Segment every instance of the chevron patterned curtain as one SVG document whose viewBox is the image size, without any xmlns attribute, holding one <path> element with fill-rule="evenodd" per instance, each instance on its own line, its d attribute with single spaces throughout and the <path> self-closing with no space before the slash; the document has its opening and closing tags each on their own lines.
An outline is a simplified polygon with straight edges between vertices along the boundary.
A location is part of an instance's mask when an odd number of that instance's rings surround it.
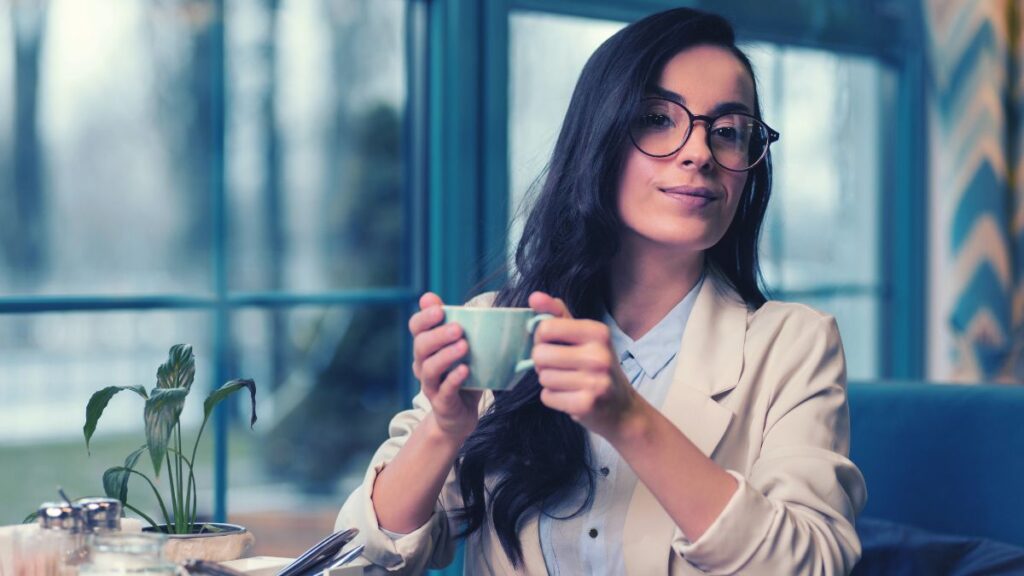
<svg viewBox="0 0 1024 576">
<path fill-rule="evenodd" d="M 938 231 L 931 236 L 940 257 L 931 259 L 941 270 L 932 274 L 932 297 L 945 324 L 932 329 L 948 329 L 947 347 L 936 352 L 948 355 L 946 373 L 933 376 L 960 381 L 1024 382 L 1021 358 L 1024 312 L 1024 183 L 1013 177 L 1024 169 L 1024 127 L 1019 120 L 1024 109 L 1021 68 L 1020 0 L 922 0 L 928 39 L 929 77 L 929 113 L 932 225 Z"/>
<path fill-rule="evenodd" d="M 1016 79 L 1011 86 L 1011 108 L 1013 112 L 1015 134 L 1011 148 L 1011 157 L 1013 161 L 1011 176 L 1014 204 L 1012 227 L 1015 240 L 1015 288 L 1013 298 L 1014 338 L 1011 376 L 1015 382 L 1024 383 L 1024 0 L 1012 0 L 1009 13 L 1011 45 L 1016 45 L 1012 69 Z"/>
</svg>

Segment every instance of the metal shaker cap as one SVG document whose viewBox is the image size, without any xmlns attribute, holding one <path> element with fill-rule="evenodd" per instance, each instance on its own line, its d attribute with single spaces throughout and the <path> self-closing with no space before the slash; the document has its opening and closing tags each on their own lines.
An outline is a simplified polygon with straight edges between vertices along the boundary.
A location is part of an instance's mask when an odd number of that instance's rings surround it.
<svg viewBox="0 0 1024 576">
<path fill-rule="evenodd" d="M 120 522 L 122 506 L 120 500 L 109 498 L 84 498 L 76 501 L 75 505 L 81 512 L 83 527 L 86 532 L 120 531 Z"/>
<path fill-rule="evenodd" d="M 42 529 L 57 529 L 77 532 L 81 529 L 82 519 L 78 509 L 67 502 L 49 502 L 39 505 L 37 516 L 37 522 Z"/>
</svg>

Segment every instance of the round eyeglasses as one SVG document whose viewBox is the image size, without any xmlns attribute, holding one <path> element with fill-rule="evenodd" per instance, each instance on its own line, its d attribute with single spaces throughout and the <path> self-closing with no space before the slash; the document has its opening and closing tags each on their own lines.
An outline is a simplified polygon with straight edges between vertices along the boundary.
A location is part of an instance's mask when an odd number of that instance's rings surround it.
<svg viewBox="0 0 1024 576">
<path fill-rule="evenodd" d="M 779 140 L 780 134 L 752 115 L 735 112 L 712 117 L 694 114 L 678 102 L 660 97 L 648 97 L 641 101 L 639 111 L 630 124 L 630 138 L 637 149 L 649 156 L 662 158 L 674 155 L 684 146 L 693 130 L 694 122 L 701 121 L 705 123 L 708 147 L 715 162 L 728 171 L 743 172 L 752 169 L 766 157 L 771 143 Z"/>
</svg>

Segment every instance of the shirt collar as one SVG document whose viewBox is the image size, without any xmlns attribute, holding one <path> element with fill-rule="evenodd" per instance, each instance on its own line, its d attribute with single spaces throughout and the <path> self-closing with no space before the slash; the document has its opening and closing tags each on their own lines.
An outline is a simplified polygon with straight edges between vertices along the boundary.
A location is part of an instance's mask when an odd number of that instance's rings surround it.
<svg viewBox="0 0 1024 576">
<path fill-rule="evenodd" d="M 671 361 L 679 350 L 686 324 L 704 280 L 703 274 L 700 279 L 682 300 L 678 303 L 650 330 L 639 339 L 634 340 L 622 331 L 610 313 L 606 310 L 603 321 L 610 328 L 613 347 L 621 364 L 632 355 L 648 378 L 655 378 Z"/>
</svg>

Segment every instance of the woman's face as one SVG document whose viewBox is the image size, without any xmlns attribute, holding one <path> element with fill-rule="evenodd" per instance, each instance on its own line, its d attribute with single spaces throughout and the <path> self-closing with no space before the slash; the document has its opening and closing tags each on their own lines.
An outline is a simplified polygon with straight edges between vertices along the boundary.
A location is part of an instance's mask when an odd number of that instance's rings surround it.
<svg viewBox="0 0 1024 576">
<path fill-rule="evenodd" d="M 733 217 L 748 177 L 747 172 L 731 172 L 716 164 L 707 145 L 707 125 L 698 121 L 694 125 L 685 145 L 675 154 L 661 158 L 647 156 L 630 143 L 619 185 L 618 210 L 624 229 L 624 243 L 639 248 L 650 244 L 696 253 L 712 247 L 723 237 Z M 684 50 L 667 62 L 658 81 L 661 96 L 676 100 L 696 115 L 716 116 L 725 112 L 743 112 L 754 114 L 755 95 L 752 78 L 742 63 L 728 50 L 717 46 L 701 45 Z"/>
</svg>

